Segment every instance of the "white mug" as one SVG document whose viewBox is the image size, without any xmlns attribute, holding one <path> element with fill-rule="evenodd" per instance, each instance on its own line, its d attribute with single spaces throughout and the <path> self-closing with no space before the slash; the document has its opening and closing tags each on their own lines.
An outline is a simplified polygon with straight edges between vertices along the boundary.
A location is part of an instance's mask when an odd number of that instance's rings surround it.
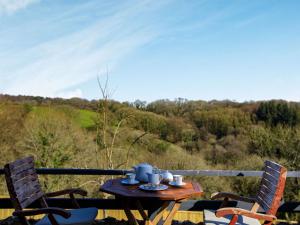
<svg viewBox="0 0 300 225">
<path fill-rule="evenodd" d="M 183 183 L 183 176 L 181 175 L 173 175 L 173 181 L 175 184 L 176 185 L 182 185 Z"/>
<path fill-rule="evenodd" d="M 135 176 L 137 176 L 133 173 L 128 173 L 125 175 L 128 182 L 129 183 L 134 183 L 135 179 Z"/>
</svg>

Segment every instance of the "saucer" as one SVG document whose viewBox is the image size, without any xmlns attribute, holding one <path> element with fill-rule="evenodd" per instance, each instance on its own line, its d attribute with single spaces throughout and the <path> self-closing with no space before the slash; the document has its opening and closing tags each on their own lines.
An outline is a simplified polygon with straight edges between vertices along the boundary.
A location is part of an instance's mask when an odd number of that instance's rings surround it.
<svg viewBox="0 0 300 225">
<path fill-rule="evenodd" d="M 166 185 L 161 184 L 157 185 L 149 184 L 142 184 L 144 185 L 140 185 L 139 188 L 146 191 L 160 191 L 168 189 L 168 186 Z"/>
<path fill-rule="evenodd" d="M 137 180 L 132 181 L 134 182 L 129 182 L 129 180 L 128 179 L 124 179 L 120 181 L 122 182 L 121 183 L 125 185 L 135 185 L 139 183 L 139 181 Z"/>
<path fill-rule="evenodd" d="M 177 184 L 173 181 L 168 183 L 170 184 L 168 185 L 176 187 L 182 187 L 186 185 L 186 183 L 184 182 L 180 183 L 182 184 Z"/>
</svg>

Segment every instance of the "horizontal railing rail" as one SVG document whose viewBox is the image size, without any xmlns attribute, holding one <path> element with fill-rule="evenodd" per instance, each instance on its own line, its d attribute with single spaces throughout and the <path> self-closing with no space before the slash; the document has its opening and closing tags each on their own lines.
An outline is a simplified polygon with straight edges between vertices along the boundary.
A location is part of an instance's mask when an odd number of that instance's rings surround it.
<svg viewBox="0 0 300 225">
<path fill-rule="evenodd" d="M 95 169 L 91 169 L 69 168 L 38 168 L 37 171 L 38 174 L 51 175 L 124 175 L 129 172 L 132 172 L 132 170 L 113 170 Z M 187 176 L 220 176 L 229 177 L 234 176 L 255 177 L 261 177 L 263 172 L 264 171 L 254 171 L 234 170 L 168 170 L 172 173 Z M 300 171 L 289 171 L 286 177 L 300 178 Z M 0 168 L 0 175 L 4 175 L 4 170 Z"/>
</svg>

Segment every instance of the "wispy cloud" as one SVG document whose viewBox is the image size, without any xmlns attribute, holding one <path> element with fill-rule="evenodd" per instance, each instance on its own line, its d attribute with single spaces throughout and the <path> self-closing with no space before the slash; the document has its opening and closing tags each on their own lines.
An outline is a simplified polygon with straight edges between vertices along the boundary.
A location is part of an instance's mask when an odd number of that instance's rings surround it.
<svg viewBox="0 0 300 225">
<path fill-rule="evenodd" d="M 30 5 L 39 1 L 40 0 L 0 0 L 0 16 L 1 14 L 1 13 L 5 13 L 10 14 L 22 9 L 23 9 Z"/>
<path fill-rule="evenodd" d="M 108 66 L 112 70 L 115 65 L 129 53 L 133 51 L 137 48 L 149 42 L 159 35 L 159 27 L 152 23 L 151 10 L 156 10 L 164 6 L 161 4 L 151 4 L 147 1 L 137 1 L 132 4 L 124 4 L 107 13 L 108 15 L 96 19 L 87 26 L 81 29 L 70 32 L 66 34 L 40 43 L 30 48 L 23 48 L 10 54 L 6 53 L 2 56 L 0 83 L 4 84 L 0 89 L 2 92 L 13 94 L 26 94 L 31 95 L 73 97 L 70 95 L 83 95 L 77 90 L 66 93 L 63 91 L 79 84 L 95 77 Z M 60 23 L 76 19 L 79 11 L 70 12 L 63 15 L 59 15 Z M 49 18 L 44 26 L 50 25 L 56 18 Z M 96 7 L 96 5 L 91 5 L 88 7 Z"/>
</svg>

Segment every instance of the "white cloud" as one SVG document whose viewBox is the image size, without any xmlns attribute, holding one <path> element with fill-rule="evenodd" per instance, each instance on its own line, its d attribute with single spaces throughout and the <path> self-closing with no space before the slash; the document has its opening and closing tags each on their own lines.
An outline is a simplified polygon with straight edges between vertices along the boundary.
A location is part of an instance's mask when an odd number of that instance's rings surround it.
<svg viewBox="0 0 300 225">
<path fill-rule="evenodd" d="M 56 93 L 58 94 L 54 97 L 59 97 L 67 99 L 75 97 L 82 98 L 83 98 L 83 93 L 81 89 L 77 89 L 73 90 L 64 92 Z"/>
<path fill-rule="evenodd" d="M 25 8 L 31 4 L 38 2 L 40 0 L 0 0 L 0 14 L 4 12 L 5 13 L 9 14 L 13 13 L 17 11 Z"/>
</svg>

